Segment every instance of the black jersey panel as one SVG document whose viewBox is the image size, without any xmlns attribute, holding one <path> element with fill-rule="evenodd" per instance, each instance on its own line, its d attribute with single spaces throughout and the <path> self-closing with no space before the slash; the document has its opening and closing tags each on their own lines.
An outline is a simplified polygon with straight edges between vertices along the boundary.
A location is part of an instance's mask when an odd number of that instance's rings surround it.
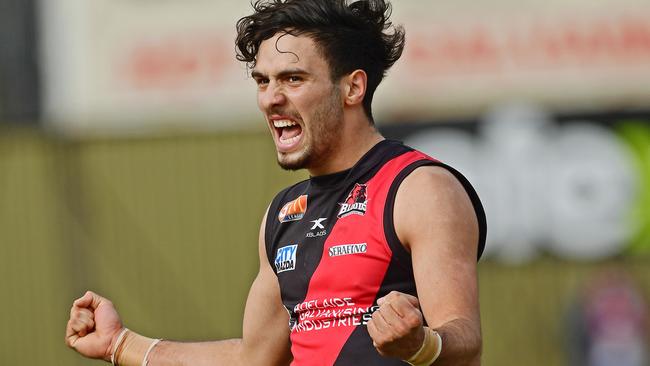
<svg viewBox="0 0 650 366">
<path fill-rule="evenodd" d="M 334 366 L 358 366 L 362 365 L 383 366 L 402 366 L 409 364 L 396 358 L 389 358 L 383 357 L 378 353 L 374 347 L 366 326 L 358 326 L 353 332 L 339 354 Z"/>
</svg>

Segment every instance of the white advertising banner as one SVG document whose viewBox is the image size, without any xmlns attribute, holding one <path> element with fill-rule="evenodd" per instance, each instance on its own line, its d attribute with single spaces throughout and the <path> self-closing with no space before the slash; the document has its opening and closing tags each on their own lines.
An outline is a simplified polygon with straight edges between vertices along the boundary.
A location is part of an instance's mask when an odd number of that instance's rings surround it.
<svg viewBox="0 0 650 366">
<path fill-rule="evenodd" d="M 260 116 L 256 109 L 254 83 L 248 78 L 245 66 L 235 59 L 235 21 L 249 12 L 250 5 L 246 1 L 182 0 L 148 1 L 134 0 L 43 0 L 41 4 L 43 28 L 45 116 L 51 126 L 66 133 L 77 134 L 114 133 L 139 133 L 167 129 L 238 127 L 242 121 L 250 123 Z"/>
<path fill-rule="evenodd" d="M 462 1 L 402 1 L 396 4 L 395 13 L 407 27 L 407 45 L 404 55 L 387 80 L 376 108 L 388 119 L 426 119 L 435 116 L 454 116 L 475 117 L 494 105 L 518 101 L 530 101 L 557 110 L 605 110 L 613 108 L 646 107 L 650 104 L 650 2 L 642 0 L 600 1 L 571 0 L 567 1 L 521 1 L 503 0 L 484 2 Z"/>
<path fill-rule="evenodd" d="M 407 46 L 403 55 L 378 91 L 374 108 L 378 121 L 422 120 L 450 117 L 475 117 L 492 105 L 513 100 L 530 100 L 556 110 L 624 108 L 650 106 L 650 4 L 645 0 L 605 0 L 597 2 L 582 0 L 521 1 L 503 0 L 480 2 L 466 0 L 442 1 L 394 0 L 394 21 L 404 25 L 407 31 Z M 77 134 L 150 132 L 171 129 L 228 129 L 263 125 L 255 103 L 255 88 L 243 64 L 235 60 L 235 21 L 250 12 L 250 1 L 220 0 L 41 0 L 44 112 L 49 125 L 60 131 Z"/>
</svg>

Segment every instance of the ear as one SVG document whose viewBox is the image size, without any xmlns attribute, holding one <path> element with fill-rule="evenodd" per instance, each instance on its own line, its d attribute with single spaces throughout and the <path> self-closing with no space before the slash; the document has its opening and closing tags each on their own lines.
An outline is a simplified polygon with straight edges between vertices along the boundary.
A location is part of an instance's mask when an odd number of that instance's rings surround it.
<svg viewBox="0 0 650 366">
<path fill-rule="evenodd" d="M 367 85 L 367 74 L 362 70 L 358 69 L 343 78 L 344 85 L 343 86 L 344 93 L 343 95 L 345 105 L 351 106 L 361 104 L 365 96 Z"/>
</svg>

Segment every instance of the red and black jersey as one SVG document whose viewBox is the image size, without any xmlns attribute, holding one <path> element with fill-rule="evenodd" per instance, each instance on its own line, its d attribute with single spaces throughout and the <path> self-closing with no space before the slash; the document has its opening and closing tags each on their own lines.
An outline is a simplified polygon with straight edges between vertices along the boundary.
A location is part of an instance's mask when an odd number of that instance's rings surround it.
<svg viewBox="0 0 650 366">
<path fill-rule="evenodd" d="M 466 178 L 452 168 L 396 141 L 386 140 L 375 145 L 352 169 L 329 175 L 314 177 L 294 185 L 280 192 L 271 203 L 265 227 L 266 252 L 268 259 L 278 278 L 283 303 L 290 315 L 292 365 L 403 365 L 404 361 L 381 357 L 375 349 L 365 326 L 376 307 L 376 300 L 394 290 L 417 296 L 410 255 L 398 239 L 393 224 L 393 207 L 397 190 L 404 178 L 418 167 L 426 165 L 442 166 L 454 174 L 465 188 L 474 206 L 480 228 L 478 256 L 483 252 L 486 235 L 486 221 L 484 211 L 476 193 Z"/>
</svg>

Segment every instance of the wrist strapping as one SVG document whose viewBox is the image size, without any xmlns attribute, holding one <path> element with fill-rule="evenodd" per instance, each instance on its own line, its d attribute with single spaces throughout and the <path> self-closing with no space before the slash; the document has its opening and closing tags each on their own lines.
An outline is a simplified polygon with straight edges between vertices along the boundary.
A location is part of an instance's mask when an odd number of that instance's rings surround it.
<svg viewBox="0 0 650 366">
<path fill-rule="evenodd" d="M 442 350 L 442 339 L 439 333 L 427 327 L 424 327 L 425 337 L 422 345 L 418 351 L 406 361 L 413 366 L 429 366 L 438 358 Z"/>
<path fill-rule="evenodd" d="M 152 350 L 161 340 L 149 338 L 142 336 L 125 328 L 119 335 L 111 357 L 112 364 L 116 366 L 146 366 L 148 362 L 148 357 Z"/>
<path fill-rule="evenodd" d="M 112 348 L 110 358 L 111 364 L 115 366 L 116 364 L 117 366 L 115 356 L 117 349 L 120 345 L 126 333 L 129 329 L 125 327 L 124 327 L 119 334 L 116 340 L 115 344 Z"/>
</svg>

